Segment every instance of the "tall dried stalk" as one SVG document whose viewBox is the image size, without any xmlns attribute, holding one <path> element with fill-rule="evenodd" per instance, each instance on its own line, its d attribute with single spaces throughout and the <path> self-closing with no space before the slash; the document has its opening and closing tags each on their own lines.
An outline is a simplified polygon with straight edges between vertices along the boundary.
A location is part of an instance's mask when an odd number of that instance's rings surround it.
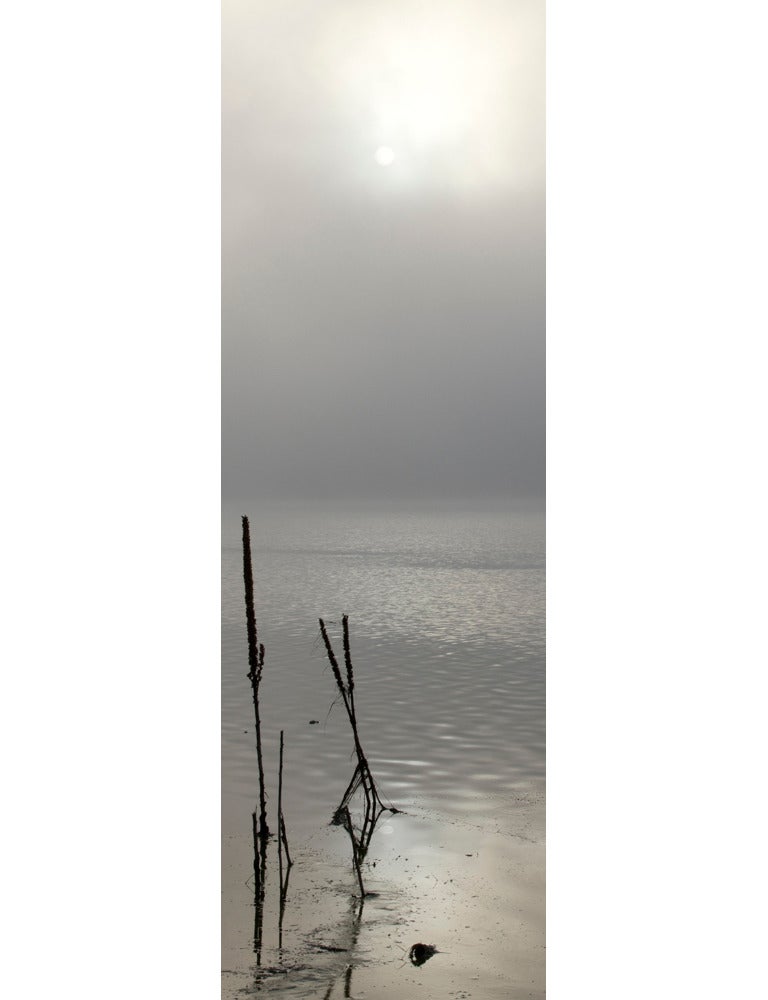
<svg viewBox="0 0 768 1000">
<path fill-rule="evenodd" d="M 259 837 L 264 843 L 270 834 L 266 817 L 266 800 L 261 735 L 261 727 L 259 703 L 259 689 L 264 663 L 264 645 L 259 643 L 255 613 L 249 523 L 247 516 L 242 516 L 243 577 L 244 575 L 249 672 L 247 676 L 251 683 L 253 696 L 259 785 Z"/>
<path fill-rule="evenodd" d="M 354 702 L 354 672 L 350 649 L 348 615 L 342 617 L 344 658 L 346 675 L 345 683 L 323 619 L 318 620 L 327 655 L 352 728 L 357 761 L 354 773 L 335 812 L 333 822 L 344 826 L 350 837 L 353 849 L 353 862 L 359 885 L 362 899 L 365 895 L 361 872 L 361 863 L 365 857 L 377 822 L 385 808 L 394 813 L 400 811 L 394 807 L 384 807 L 360 740 Z M 348 805 L 355 793 L 362 786 L 365 805 L 364 818 L 359 837 L 356 835 Z"/>
<path fill-rule="evenodd" d="M 386 808 L 381 801 L 378 791 L 360 740 L 354 702 L 354 676 L 349 644 L 348 615 L 342 617 L 344 650 L 347 683 L 345 684 L 323 620 L 319 619 L 321 633 L 331 667 L 351 725 L 357 759 L 357 767 L 342 799 L 341 808 L 346 805 L 356 789 L 362 785 L 367 803 L 373 807 Z"/>
</svg>

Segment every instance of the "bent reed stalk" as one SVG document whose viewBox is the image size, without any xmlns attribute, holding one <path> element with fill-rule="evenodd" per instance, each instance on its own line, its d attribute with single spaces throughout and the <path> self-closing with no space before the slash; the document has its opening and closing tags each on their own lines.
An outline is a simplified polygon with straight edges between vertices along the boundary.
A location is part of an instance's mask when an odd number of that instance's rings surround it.
<svg viewBox="0 0 768 1000">
<path fill-rule="evenodd" d="M 393 806 L 385 806 L 380 796 L 360 739 L 356 714 L 354 694 L 355 688 L 349 636 L 348 615 L 342 617 L 343 644 L 346 679 L 345 683 L 323 619 L 319 619 L 320 630 L 333 674 L 352 728 L 357 763 L 351 779 L 334 814 L 332 823 L 344 826 L 350 837 L 353 849 L 353 862 L 361 893 L 361 899 L 365 897 L 360 866 L 366 855 L 377 822 L 382 812 L 388 810 L 393 813 L 401 811 Z M 359 838 L 356 834 L 348 806 L 356 791 L 362 786 L 365 806 L 363 822 Z"/>
<path fill-rule="evenodd" d="M 360 740 L 354 702 L 354 674 L 350 650 L 348 624 L 348 616 L 344 615 L 342 619 L 345 662 L 347 681 L 345 686 L 338 662 L 329 638 L 324 620 L 320 617 L 319 625 L 329 661 L 351 725 L 357 759 L 357 767 L 342 799 L 340 810 L 346 805 L 356 789 L 362 784 L 366 802 L 383 810 L 387 808 L 382 802 Z"/>
</svg>

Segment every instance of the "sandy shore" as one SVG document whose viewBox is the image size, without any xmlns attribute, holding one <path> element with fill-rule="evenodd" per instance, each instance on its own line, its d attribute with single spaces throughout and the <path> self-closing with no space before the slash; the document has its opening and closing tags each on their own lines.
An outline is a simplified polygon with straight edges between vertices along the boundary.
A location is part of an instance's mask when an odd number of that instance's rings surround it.
<svg viewBox="0 0 768 1000">
<path fill-rule="evenodd" d="M 544 793 L 528 788 L 510 799 L 488 799 L 487 808 L 470 823 L 445 817 L 438 808 L 412 809 L 406 814 L 383 815 L 375 832 L 364 873 L 367 894 L 362 909 L 350 862 L 348 841 L 340 828 L 322 827 L 309 843 L 294 846 L 295 865 L 291 873 L 282 926 L 282 949 L 278 935 L 279 909 L 276 848 L 270 848 L 260 964 L 253 950 L 253 886 L 246 884 L 253 854 L 247 834 L 228 845 L 229 866 L 224 872 L 223 997 L 227 1000 L 253 993 L 283 993 L 297 997 L 364 997 L 368 1000 L 416 996 L 428 1000 L 447 997 L 492 1000 L 541 1000 L 544 996 Z M 438 952 L 418 968 L 407 959 L 410 947 L 418 942 L 436 946 Z"/>
</svg>

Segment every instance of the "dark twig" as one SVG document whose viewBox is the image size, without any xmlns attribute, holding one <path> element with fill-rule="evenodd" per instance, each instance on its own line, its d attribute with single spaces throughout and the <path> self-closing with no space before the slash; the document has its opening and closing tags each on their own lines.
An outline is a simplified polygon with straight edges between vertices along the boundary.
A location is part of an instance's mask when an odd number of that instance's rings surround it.
<svg viewBox="0 0 768 1000">
<path fill-rule="evenodd" d="M 278 835 L 279 841 L 281 841 L 285 852 L 288 870 L 293 864 L 290 854 L 284 817 L 282 806 L 282 789 L 284 734 L 281 729 L 280 736 L 279 767 L 278 800 L 278 822 L 279 826 Z"/>
<path fill-rule="evenodd" d="M 277 783 L 277 853 L 278 865 L 280 872 L 280 892 L 282 895 L 283 887 L 283 840 L 281 827 L 281 823 L 283 812 L 283 731 L 281 728 L 280 733 L 280 768 L 278 772 Z"/>
<path fill-rule="evenodd" d="M 242 517 L 243 573 L 244 577 L 249 669 L 248 678 L 251 682 L 255 716 L 256 745 L 259 782 L 259 834 L 263 842 L 270 835 L 266 817 L 266 800 L 261 735 L 261 728 L 259 704 L 259 689 L 264 663 L 264 646 L 258 642 L 258 636 L 254 605 L 254 597 L 249 522 L 247 516 Z"/>
<path fill-rule="evenodd" d="M 320 629 L 328 658 L 352 729 L 357 760 L 356 767 L 332 820 L 334 824 L 344 826 L 351 838 L 353 850 L 353 862 L 361 894 L 361 901 L 365 896 L 360 863 L 365 859 L 376 824 L 382 812 L 388 808 L 393 812 L 400 811 L 392 807 L 387 807 L 383 804 L 360 740 L 355 707 L 354 690 L 354 673 L 350 648 L 348 616 L 344 615 L 342 619 L 343 644 L 346 679 L 345 683 L 323 619 L 319 619 Z M 356 834 L 349 808 L 349 804 L 355 793 L 362 786 L 364 802 L 364 816 L 359 836 Z"/>
<path fill-rule="evenodd" d="M 284 731 L 280 730 L 279 764 L 278 789 L 278 843 L 280 874 L 280 882 L 282 887 L 283 877 L 282 854 L 284 849 L 285 852 L 288 870 L 292 865 L 288 844 L 282 805 L 283 763 L 284 739 Z"/>
<path fill-rule="evenodd" d="M 353 668 L 351 658 L 348 623 L 348 616 L 344 615 L 342 619 L 343 633 L 343 644 L 346 670 L 347 674 L 347 683 L 350 705 L 354 714 L 354 689 Z"/>
<path fill-rule="evenodd" d="M 319 619 L 320 629 L 330 664 L 351 725 L 357 759 L 357 768 L 349 785 L 341 804 L 342 808 L 346 805 L 357 787 L 362 784 L 367 809 L 386 809 L 381 800 L 360 740 L 354 703 L 354 685 L 353 670 L 349 645 L 348 616 L 344 615 L 342 620 L 344 637 L 344 650 L 347 675 L 347 685 L 344 684 L 338 662 L 332 647 L 323 618 Z"/>
</svg>

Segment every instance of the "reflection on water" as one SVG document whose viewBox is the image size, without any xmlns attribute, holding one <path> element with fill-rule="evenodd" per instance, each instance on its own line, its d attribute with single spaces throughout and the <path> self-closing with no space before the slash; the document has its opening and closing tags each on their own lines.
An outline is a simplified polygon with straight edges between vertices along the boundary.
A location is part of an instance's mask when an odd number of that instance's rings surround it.
<svg viewBox="0 0 768 1000">
<path fill-rule="evenodd" d="M 260 638 L 266 644 L 268 665 L 263 682 L 265 752 L 273 756 L 280 727 L 285 728 L 289 758 L 303 763 L 294 778 L 292 806 L 299 807 L 297 781 L 306 779 L 305 792 L 336 798 L 335 766 L 352 751 L 341 705 L 327 718 L 336 693 L 316 623 L 321 615 L 338 623 L 343 612 L 352 616 L 356 663 L 365 692 L 357 708 L 372 767 L 389 789 L 438 798 L 443 805 L 464 812 L 473 793 L 512 791 L 521 780 L 542 777 L 544 758 L 544 623 L 543 522 L 539 517 L 430 518 L 308 519 L 251 516 L 256 599 Z M 247 663 L 238 516 L 224 524 L 223 674 L 224 790 L 248 796 L 253 792 L 253 727 L 248 717 L 249 695 L 243 664 Z"/>
<path fill-rule="evenodd" d="M 311 951 L 309 939 L 327 914 L 330 947 L 345 947 L 358 938 L 345 912 L 357 887 L 341 829 L 326 826 L 330 811 L 342 799 L 356 760 L 351 730 L 319 634 L 318 617 L 340 632 L 342 614 L 350 615 L 360 731 L 377 785 L 409 815 L 382 819 L 367 857 L 366 888 L 375 884 L 378 896 L 366 904 L 364 924 L 369 945 L 393 946 L 393 916 L 409 906 L 397 895 L 412 883 L 398 868 L 399 858 L 429 857 L 435 897 L 448 899 L 458 883 L 456 871 L 439 867 L 448 856 L 466 867 L 472 829 L 489 845 L 494 837 L 513 838 L 521 851 L 541 839 L 541 792 L 544 768 L 544 520 L 538 515 L 373 516 L 267 513 L 245 507 L 224 511 L 223 542 L 222 706 L 223 746 L 222 773 L 225 967 L 247 969 L 247 938 L 241 934 L 243 908 L 251 905 L 237 887 L 252 869 L 249 830 L 258 788 L 242 584 L 240 514 L 250 515 L 256 611 L 266 658 L 261 690 L 262 735 L 269 809 L 276 808 L 280 729 L 285 731 L 283 806 L 295 860 L 312 857 L 312 871 L 300 862 L 292 872 L 290 892 L 270 894 L 268 872 L 263 954 L 279 947 L 281 967 L 303 967 L 304 995 L 322 997 L 331 983 L 339 992 L 352 969 L 351 952 Z M 414 974 L 433 969 L 441 958 L 444 971 L 460 958 L 439 955 L 450 928 L 447 911 L 435 926 L 438 956 Z M 407 969 L 408 950 L 426 929 L 410 939 L 397 937 Z M 364 984 L 364 953 L 353 963 Z M 312 911 L 316 922 L 309 931 L 302 916 Z M 339 872 L 348 872 L 352 880 L 339 883 Z M 339 927 L 349 931 L 339 945 Z M 499 995 L 512 996 L 508 983 Z"/>
</svg>

